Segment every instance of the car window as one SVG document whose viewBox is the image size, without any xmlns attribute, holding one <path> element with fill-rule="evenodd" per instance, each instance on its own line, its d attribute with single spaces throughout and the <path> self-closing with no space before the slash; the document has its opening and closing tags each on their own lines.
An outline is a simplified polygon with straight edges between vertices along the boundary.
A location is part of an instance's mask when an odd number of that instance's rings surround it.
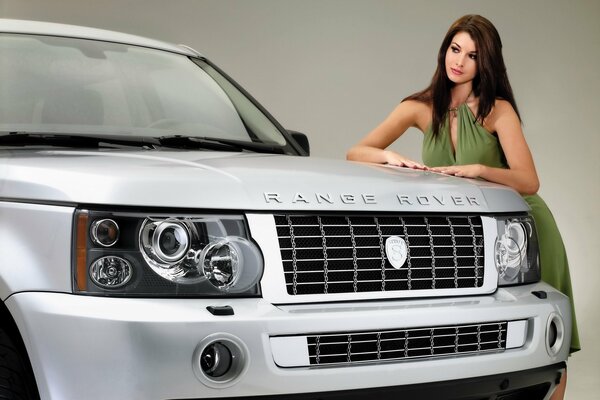
<svg viewBox="0 0 600 400">
<path fill-rule="evenodd" d="M 2 90 L 0 94 L 0 131 L 13 131 L 92 134 L 96 133 L 151 136 L 178 135 L 221 138 L 248 141 L 260 141 L 285 145 L 285 139 L 275 125 L 248 99 L 232 84 L 206 63 L 192 60 L 184 55 L 149 48 L 90 40 L 30 35 L 2 34 L 0 40 Z"/>
</svg>

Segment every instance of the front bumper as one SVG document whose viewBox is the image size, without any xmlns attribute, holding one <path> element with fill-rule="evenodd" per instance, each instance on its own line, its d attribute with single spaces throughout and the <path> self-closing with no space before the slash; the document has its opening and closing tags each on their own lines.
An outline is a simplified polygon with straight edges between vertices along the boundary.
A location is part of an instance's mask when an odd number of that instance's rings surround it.
<svg viewBox="0 0 600 400">
<path fill-rule="evenodd" d="M 282 400 L 282 396 L 287 400 L 361 400 L 367 399 L 390 400 L 396 400 L 400 398 L 426 400 L 480 400 L 484 399 L 505 400 L 514 400 L 523 399 L 530 400 L 543 399 L 559 381 L 566 369 L 566 364 L 562 362 L 557 364 L 530 370 L 467 379 L 390 387 L 350 390 L 331 392 L 293 394 L 283 396 L 277 395 L 254 397 L 238 397 L 234 400 Z"/>
<path fill-rule="evenodd" d="M 407 390 L 416 385 L 438 382 L 437 387 L 459 386 L 459 380 L 532 370 L 553 365 L 552 374 L 556 373 L 568 356 L 570 329 L 565 329 L 564 344 L 553 357 L 548 353 L 546 343 L 546 326 L 551 315 L 560 315 L 566 328 L 571 325 L 568 298 L 544 283 L 500 289 L 493 295 L 455 298 L 275 306 L 262 299 L 154 299 L 108 298 L 52 293 L 25 292 L 12 295 L 6 302 L 23 336 L 43 399 L 182 399 L 263 396 L 318 393 L 317 397 L 328 398 L 323 392 L 335 392 L 379 388 L 375 392 L 401 387 Z M 270 338 L 283 335 L 303 335 L 316 332 L 346 332 L 476 323 L 492 320 L 528 320 L 525 344 L 518 348 L 487 354 L 349 366 L 280 368 L 274 361 Z M 223 383 L 206 382 L 195 368 L 198 345 L 210 337 L 235 338 L 245 353 L 241 375 L 232 381 Z M 231 305 L 236 315 L 220 316 L 211 314 L 205 307 Z M 505 392 L 514 389 L 510 382 L 518 382 L 517 376 L 538 375 L 522 372 L 511 378 Z M 552 380 L 546 375 L 538 381 L 527 380 L 527 386 Z M 548 297 L 540 300 L 531 291 L 546 291 Z M 462 391 L 459 398 L 477 394 Z"/>
</svg>

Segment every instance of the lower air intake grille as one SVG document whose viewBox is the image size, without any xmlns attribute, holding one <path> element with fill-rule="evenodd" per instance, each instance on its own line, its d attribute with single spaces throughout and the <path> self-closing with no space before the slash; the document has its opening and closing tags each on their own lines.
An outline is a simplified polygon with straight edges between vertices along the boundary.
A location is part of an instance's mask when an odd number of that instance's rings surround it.
<svg viewBox="0 0 600 400">
<path fill-rule="evenodd" d="M 325 216 L 303 215 L 275 215 L 275 219 L 288 294 L 294 295 L 395 291 L 476 288 L 483 286 L 484 266 L 484 239 L 481 216 Z M 406 258 L 403 264 L 394 268 L 386 255 L 386 242 L 393 235 L 406 245 Z"/>
<path fill-rule="evenodd" d="M 310 365 L 352 364 L 357 363 L 436 357 L 458 354 L 476 354 L 501 351 L 506 349 L 507 321 L 478 324 L 449 326 L 429 328 L 362 332 L 339 333 L 307 336 Z"/>
</svg>

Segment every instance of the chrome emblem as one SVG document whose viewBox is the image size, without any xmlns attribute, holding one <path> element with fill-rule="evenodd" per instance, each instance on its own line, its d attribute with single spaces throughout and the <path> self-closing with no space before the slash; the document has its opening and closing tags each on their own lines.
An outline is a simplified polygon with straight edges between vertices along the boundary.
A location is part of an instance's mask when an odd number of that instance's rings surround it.
<svg viewBox="0 0 600 400">
<path fill-rule="evenodd" d="M 387 258 L 390 263 L 395 269 L 399 269 L 403 266 L 406 261 L 407 257 L 407 246 L 405 240 L 397 236 L 390 236 L 386 241 L 385 246 L 385 250 Z"/>
</svg>

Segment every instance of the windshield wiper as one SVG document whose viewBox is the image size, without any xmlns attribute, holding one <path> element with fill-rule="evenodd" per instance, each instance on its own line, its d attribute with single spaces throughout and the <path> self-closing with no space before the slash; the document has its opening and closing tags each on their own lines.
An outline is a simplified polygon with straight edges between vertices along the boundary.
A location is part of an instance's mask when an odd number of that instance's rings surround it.
<svg viewBox="0 0 600 400">
<path fill-rule="evenodd" d="M 156 138 L 161 146 L 169 146 L 197 149 L 201 148 L 222 151 L 241 151 L 246 150 L 263 153 L 269 153 L 284 154 L 284 150 L 282 146 L 256 142 L 251 142 L 240 140 L 207 137 L 203 137 L 177 135 L 163 136 Z"/>
<path fill-rule="evenodd" d="M 116 135 L 97 135 L 75 134 L 40 133 L 18 132 L 0 133 L 0 146 L 32 146 L 39 145 L 78 148 L 96 148 L 107 147 L 124 146 L 143 147 L 152 148 L 161 144 L 156 139 L 151 137 Z"/>
<path fill-rule="evenodd" d="M 263 153 L 269 153 L 284 154 L 283 147 L 269 144 L 228 139 L 175 135 L 158 137 L 119 135 L 66 134 L 35 132 L 5 132 L 0 134 L 0 146 L 49 146 L 79 148 L 92 148 L 129 146 L 153 149 L 160 147 L 165 147 L 189 149 L 206 149 L 218 151 L 233 151 L 240 152 L 246 150 Z"/>
</svg>

